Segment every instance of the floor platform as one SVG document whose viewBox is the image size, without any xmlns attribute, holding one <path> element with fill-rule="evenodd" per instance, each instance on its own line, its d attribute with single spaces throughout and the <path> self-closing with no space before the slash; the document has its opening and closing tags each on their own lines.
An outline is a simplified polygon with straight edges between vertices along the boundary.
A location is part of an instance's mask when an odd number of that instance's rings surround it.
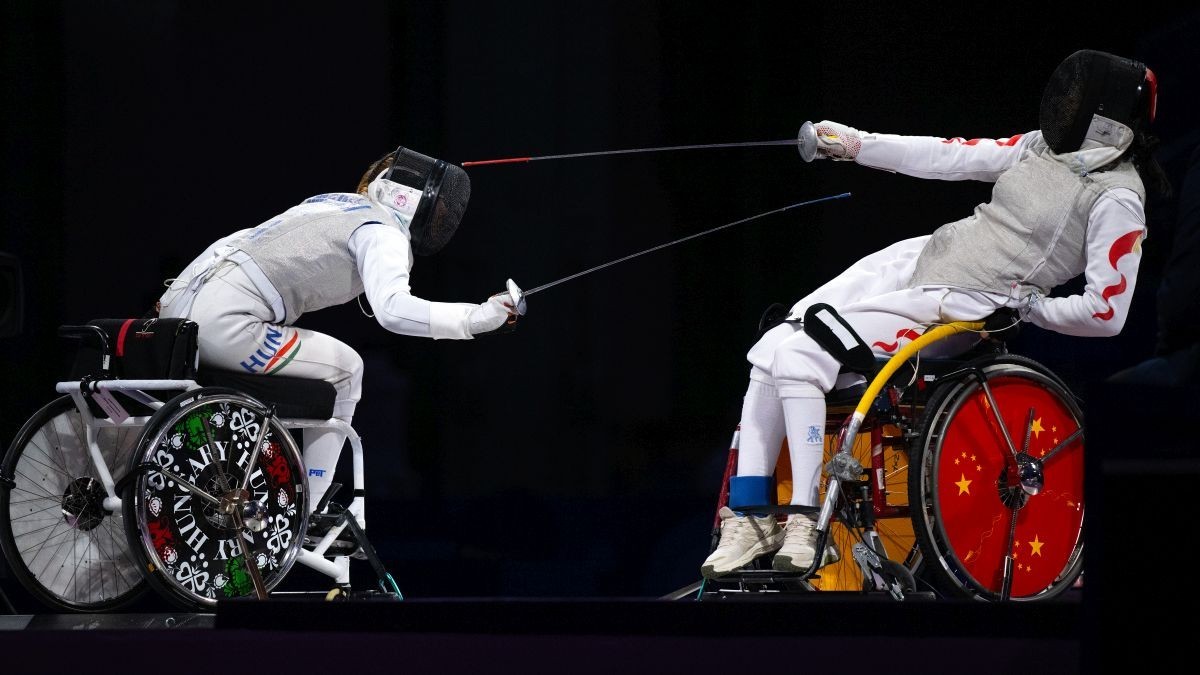
<svg viewBox="0 0 1200 675">
<path fill-rule="evenodd" d="M 970 673 L 1081 673 L 1086 635 L 1085 604 L 1075 597 L 1037 603 L 897 602 L 884 597 L 825 592 L 782 598 L 703 601 L 650 598 L 450 598 L 326 601 L 307 598 L 225 601 L 212 613 L 0 616 L 0 649 L 36 657 L 22 672 L 59 672 L 95 663 L 98 654 L 130 653 L 143 663 L 173 663 L 172 671 L 210 673 L 230 657 L 241 667 L 304 668 L 342 667 L 365 672 L 512 672 L 611 673 L 615 671 L 730 674 L 768 668 L 781 659 L 810 664 L 824 655 L 833 660 L 824 667 L 867 669 L 888 673 L 938 673 L 972 662 Z"/>
</svg>

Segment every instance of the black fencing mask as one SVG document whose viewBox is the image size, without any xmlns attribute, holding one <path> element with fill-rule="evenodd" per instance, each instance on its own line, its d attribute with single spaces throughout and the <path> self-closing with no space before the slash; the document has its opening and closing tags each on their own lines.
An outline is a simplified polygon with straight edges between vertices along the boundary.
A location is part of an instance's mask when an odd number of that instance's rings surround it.
<svg viewBox="0 0 1200 675">
<path fill-rule="evenodd" d="M 456 230 L 466 209 L 470 195 L 470 181 L 465 171 L 461 168 L 407 149 L 400 147 L 387 171 L 382 175 L 384 179 L 421 191 L 421 196 L 409 226 L 411 247 L 415 254 L 426 256 L 436 253 L 449 242 Z"/>
<path fill-rule="evenodd" d="M 1140 62 L 1093 50 L 1080 50 L 1069 56 L 1055 69 L 1043 93 L 1039 117 L 1040 130 L 1051 149 L 1058 154 L 1074 152 L 1081 148 L 1095 114 L 1110 119 L 1136 130 L 1152 121 L 1156 102 L 1156 82 L 1153 72 Z"/>
</svg>

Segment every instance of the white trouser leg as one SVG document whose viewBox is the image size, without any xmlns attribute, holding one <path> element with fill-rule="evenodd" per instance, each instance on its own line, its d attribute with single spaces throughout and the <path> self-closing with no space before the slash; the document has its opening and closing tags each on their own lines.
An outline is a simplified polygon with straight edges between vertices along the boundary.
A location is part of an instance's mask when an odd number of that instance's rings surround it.
<svg viewBox="0 0 1200 675">
<path fill-rule="evenodd" d="M 304 462 L 308 472 L 309 500 L 309 508 L 313 510 L 332 484 L 339 456 L 346 440 L 346 435 L 339 431 L 328 429 L 304 429 L 302 433 L 304 444 Z"/>
<path fill-rule="evenodd" d="M 782 398 L 782 407 L 785 415 L 789 453 L 792 469 L 793 485 L 791 503 L 795 505 L 816 506 L 818 501 L 818 487 L 822 469 L 826 418 L 825 394 L 814 386 L 808 385 L 802 389 L 798 386 L 794 387 L 801 395 Z"/>
<path fill-rule="evenodd" d="M 741 420 L 737 469 L 737 476 L 772 476 L 785 434 L 782 405 L 774 387 L 761 381 L 751 380 L 744 398 Z"/>
<path fill-rule="evenodd" d="M 201 364 L 207 367 L 243 373 L 285 376 L 328 381 L 336 388 L 333 416 L 349 424 L 361 395 L 363 364 L 361 357 L 349 346 L 334 338 L 315 331 L 270 323 L 275 313 L 260 296 L 250 279 L 234 264 L 213 276 L 196 294 L 187 316 L 199 325 L 199 351 Z M 311 505 L 319 501 L 331 480 L 345 436 L 339 432 L 326 431 L 304 432 L 304 459 L 309 471 Z M 167 303 L 159 314 L 165 317 L 178 316 Z"/>
</svg>

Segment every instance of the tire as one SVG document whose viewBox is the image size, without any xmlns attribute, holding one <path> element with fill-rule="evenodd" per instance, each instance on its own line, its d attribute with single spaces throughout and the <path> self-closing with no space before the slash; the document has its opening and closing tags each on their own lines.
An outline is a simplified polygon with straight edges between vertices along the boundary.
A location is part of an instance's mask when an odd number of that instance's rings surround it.
<svg viewBox="0 0 1200 675">
<path fill-rule="evenodd" d="M 123 514 L 106 512 L 101 505 L 106 494 L 88 454 L 84 421 L 69 396 L 62 396 L 39 410 L 21 428 L 0 465 L 0 517 L 0 547 L 16 579 L 36 600 L 50 608 L 75 612 L 98 612 L 116 610 L 137 599 L 147 588 L 124 531 Z M 140 429 L 107 427 L 97 430 L 97 445 L 115 481 L 124 475 Z"/>
<path fill-rule="evenodd" d="M 126 525 L 133 552 L 147 573 L 151 587 L 175 604 L 191 611 L 213 611 L 218 600 L 255 595 L 233 517 L 159 473 L 149 469 L 133 481 L 123 501 Z M 227 484 L 240 485 L 268 409 L 258 401 L 237 392 L 219 388 L 203 388 L 177 396 L 162 407 L 146 425 L 131 462 L 131 468 L 146 462 L 170 471 L 219 499 L 230 495 L 222 483 L 222 472 Z M 266 528 L 260 532 L 240 530 L 268 591 L 281 582 L 291 568 L 302 544 L 308 516 L 306 472 L 294 439 L 276 418 L 271 419 L 248 485 L 251 497 L 266 507 Z M 211 451 L 202 420 L 207 420 L 216 452 Z"/>
<path fill-rule="evenodd" d="M 969 364 L 982 372 L 1018 453 L 1029 431 L 1029 454 L 1036 459 L 1046 456 L 1041 490 L 1029 495 L 1010 477 L 1015 461 L 980 380 L 969 374 L 939 383 L 925 411 L 921 432 L 913 444 L 909 493 L 913 496 L 912 521 L 924 559 L 919 575 L 944 595 L 990 601 L 1003 599 L 1003 571 L 1010 546 L 1015 555 L 1009 600 L 1034 601 L 1055 597 L 1070 587 L 1083 569 L 1084 457 L 1082 433 L 1068 444 L 1073 432 L 1082 432 L 1083 414 L 1066 385 L 1037 361 L 1015 355 L 987 356 Z M 1057 454 L 1046 455 L 1060 444 L 1065 444 Z"/>
</svg>

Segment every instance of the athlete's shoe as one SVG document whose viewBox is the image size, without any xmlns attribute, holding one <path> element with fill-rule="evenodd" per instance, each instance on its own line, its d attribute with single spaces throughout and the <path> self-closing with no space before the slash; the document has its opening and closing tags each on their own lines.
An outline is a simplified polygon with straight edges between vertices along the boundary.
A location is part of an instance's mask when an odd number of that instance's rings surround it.
<svg viewBox="0 0 1200 675">
<path fill-rule="evenodd" d="M 784 533 L 774 515 L 762 516 L 739 516 L 727 506 L 720 509 L 721 526 L 721 534 L 718 546 L 703 563 L 701 571 L 704 578 L 716 578 L 743 566 L 760 556 L 777 550 L 784 541 Z"/>
<path fill-rule="evenodd" d="M 816 518 L 807 514 L 791 514 L 784 528 L 784 540 L 782 546 L 776 554 L 772 564 L 773 570 L 789 572 L 804 572 L 811 566 L 815 557 L 817 541 Z M 826 547 L 821 566 L 828 565 L 841 559 L 833 544 L 829 543 Z"/>
</svg>

